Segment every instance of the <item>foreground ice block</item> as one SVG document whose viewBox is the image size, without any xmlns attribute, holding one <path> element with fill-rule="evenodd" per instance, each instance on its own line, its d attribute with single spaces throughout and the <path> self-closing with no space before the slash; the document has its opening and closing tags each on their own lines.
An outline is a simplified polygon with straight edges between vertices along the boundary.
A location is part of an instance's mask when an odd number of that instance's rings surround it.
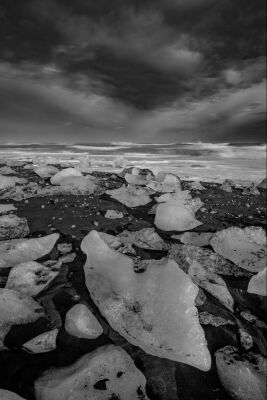
<svg viewBox="0 0 267 400">
<path fill-rule="evenodd" d="M 65 367 L 46 371 L 35 383 L 36 400 L 110 400 L 114 399 L 129 400 L 148 400 L 145 390 L 146 381 L 144 376 L 141 371 L 136 368 L 134 363 L 128 354 L 122 348 L 112 345 L 101 347 L 94 351 L 83 356 L 72 365 Z"/>
<path fill-rule="evenodd" d="M 95 303 L 114 330 L 118 332 L 132 344 L 141 348 L 147 353 L 160 357 L 189 364 L 205 371 L 210 368 L 210 357 L 203 330 L 199 323 L 195 301 L 198 292 L 198 288 L 187 274 L 183 272 L 173 260 L 168 259 L 144 261 L 144 273 L 134 273 L 134 260 L 112 249 L 104 242 L 96 231 L 91 231 L 82 241 L 81 248 L 87 255 L 87 260 L 84 268 L 87 287 Z"/>
</svg>

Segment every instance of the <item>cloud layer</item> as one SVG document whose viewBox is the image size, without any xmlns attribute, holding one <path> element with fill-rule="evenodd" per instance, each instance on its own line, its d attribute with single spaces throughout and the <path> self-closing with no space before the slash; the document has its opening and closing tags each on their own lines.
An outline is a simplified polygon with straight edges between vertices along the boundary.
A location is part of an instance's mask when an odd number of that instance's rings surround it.
<svg viewBox="0 0 267 400">
<path fill-rule="evenodd" d="M 264 34 L 265 8 L 261 0 L 172 0 L 75 0 L 18 0 L 14 2 L 3 0 L 0 6 L 0 33 L 2 40 L 0 46 L 1 75 L 0 88 L 3 94 L 0 107 L 0 126 L 2 138 L 23 134 L 27 140 L 41 132 L 47 132 L 48 136 L 62 138 L 71 141 L 75 131 L 82 139 L 107 141 L 133 139 L 146 141 L 163 140 L 180 141 L 187 140 L 241 141 L 264 140 L 265 108 L 265 45 Z"/>
</svg>

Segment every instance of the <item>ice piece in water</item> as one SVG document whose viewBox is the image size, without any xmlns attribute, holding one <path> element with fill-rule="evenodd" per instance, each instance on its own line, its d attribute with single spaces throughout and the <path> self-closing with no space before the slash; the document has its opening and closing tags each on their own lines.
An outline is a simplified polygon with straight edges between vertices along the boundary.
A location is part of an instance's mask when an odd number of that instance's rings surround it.
<svg viewBox="0 0 267 400">
<path fill-rule="evenodd" d="M 195 211 L 202 206 L 202 202 L 200 200 L 192 199 L 188 191 L 182 191 L 179 193 L 163 195 L 158 198 L 159 205 L 157 206 L 155 220 L 155 225 L 160 229 L 166 231 L 183 231 L 190 230 L 202 224 L 202 222 L 198 221 L 195 217 Z"/>
<path fill-rule="evenodd" d="M 56 349 L 56 339 L 59 331 L 56 327 L 55 329 L 43 333 L 23 344 L 23 348 L 28 351 L 34 353 L 44 353 L 52 351 Z"/>
<path fill-rule="evenodd" d="M 50 165 L 42 165 L 33 169 L 33 170 L 36 174 L 42 178 L 49 178 L 53 176 L 59 172 L 59 169 L 54 166 Z"/>
<path fill-rule="evenodd" d="M 117 189 L 109 190 L 108 189 L 105 193 L 109 195 L 113 198 L 119 201 L 128 207 L 135 207 L 148 204 L 151 200 L 150 196 L 148 195 L 151 193 L 149 189 L 131 185 L 127 187 L 123 186 Z"/>
<path fill-rule="evenodd" d="M 13 392 L 7 390 L 1 389 L 0 390 L 0 400 L 25 400 L 25 398 L 23 398 L 17 394 Z"/>
<path fill-rule="evenodd" d="M 59 233 L 56 233 L 39 238 L 23 239 L 14 239 L 6 241 L 0 241 L 0 268 L 7 267 L 12 267 L 19 263 L 23 263 L 29 261 L 33 261 L 47 254 L 51 251 L 59 237 Z"/>
<path fill-rule="evenodd" d="M 236 227 L 232 227 L 216 232 L 210 242 L 211 245 L 217 253 L 230 260 L 240 267 L 252 272 L 258 272 L 264 269 L 266 265 L 266 234 L 264 228 L 251 226 L 243 229 Z"/>
<path fill-rule="evenodd" d="M 146 380 L 141 371 L 137 369 L 131 358 L 122 348 L 112 345 L 103 346 L 83 356 L 72 365 L 65 367 L 45 371 L 35 382 L 35 392 L 37 400 L 105 400 L 109 399 L 136 400 L 148 400 L 145 389 Z"/>
<path fill-rule="evenodd" d="M 74 168 L 66 168 L 57 173 L 53 176 L 52 177 L 50 181 L 51 181 L 51 184 L 56 185 L 60 185 L 62 180 L 65 178 L 73 176 L 83 176 L 81 172 L 78 170 Z"/>
<path fill-rule="evenodd" d="M 9 332 L 10 328 L 14 325 L 24 324 L 36 321 L 40 317 L 44 316 L 44 309 L 31 297 L 17 292 L 13 290 L 5 289 L 0 288 L 0 348 L 1 346 L 1 341 L 4 341 L 5 335 Z"/>
<path fill-rule="evenodd" d="M 30 233 L 27 221 L 25 218 L 21 218 L 17 216 L 12 214 L 7 214 L 9 215 L 4 215 L 0 216 L 0 241 L 2 240 L 25 237 Z"/>
<path fill-rule="evenodd" d="M 65 330 L 71 335 L 75 336 L 79 338 L 92 339 L 99 337 L 103 333 L 103 329 L 99 322 L 93 314 L 88 308 L 88 307 L 83 304 L 76 304 L 66 313 L 65 324 Z"/>
<path fill-rule="evenodd" d="M 18 264 L 12 268 L 9 274 L 6 286 L 7 289 L 11 289 L 23 294 L 31 296 L 35 296 L 47 287 L 51 282 L 59 273 L 59 269 L 57 264 L 52 266 L 51 268 L 39 263 L 32 261 L 27 262 Z"/>
<path fill-rule="evenodd" d="M 247 352 L 241 355 L 238 349 L 231 346 L 227 346 L 215 352 L 216 364 L 219 378 L 223 386 L 232 397 L 237 400 L 266 400 L 266 379 L 267 363 L 265 358 L 259 354 L 256 354 L 252 352 Z"/>
<path fill-rule="evenodd" d="M 146 267 L 143 273 L 134 273 L 134 260 L 112 249 L 104 242 L 96 231 L 91 231 L 82 241 L 81 248 L 87 255 L 87 260 L 84 268 L 87 287 L 95 303 L 114 330 L 118 332 L 132 344 L 140 347 L 149 354 L 189 364 L 205 371 L 210 368 L 210 356 L 203 331 L 199 323 L 195 301 L 198 291 L 197 287 L 188 275 L 184 273 L 174 261 L 169 259 L 155 260 L 145 260 Z"/>
<path fill-rule="evenodd" d="M 194 282 L 199 286 L 204 289 L 218 299 L 224 306 L 233 311 L 234 301 L 230 293 L 224 280 L 220 276 L 215 273 L 208 271 L 199 263 L 195 261 L 190 266 L 188 273 Z"/>
<path fill-rule="evenodd" d="M 259 272 L 251 278 L 248 285 L 248 290 L 247 288 L 248 293 L 252 293 L 257 294 L 263 296 L 267 296 L 267 268 L 265 268 L 265 269 Z"/>
</svg>

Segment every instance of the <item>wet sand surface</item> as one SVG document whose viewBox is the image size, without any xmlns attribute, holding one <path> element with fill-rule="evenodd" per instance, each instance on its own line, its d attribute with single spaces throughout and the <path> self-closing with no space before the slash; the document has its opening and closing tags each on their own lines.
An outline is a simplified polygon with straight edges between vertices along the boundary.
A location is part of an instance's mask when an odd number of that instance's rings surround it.
<svg viewBox="0 0 267 400">
<path fill-rule="evenodd" d="M 105 194 L 87 196 L 77 195 L 65 195 L 41 197 L 35 197 L 20 201 L 11 201 L 18 209 L 16 214 L 27 219 L 30 230 L 30 238 L 59 231 L 60 235 L 59 241 L 63 243 L 69 242 L 77 255 L 75 261 L 63 265 L 58 276 L 47 289 L 35 297 L 46 309 L 47 318 L 41 318 L 35 323 L 12 327 L 5 340 L 5 345 L 10 349 L 0 352 L 0 387 L 15 391 L 29 400 L 34 400 L 33 387 L 34 380 L 47 368 L 71 364 L 79 357 L 103 344 L 114 343 L 125 349 L 133 359 L 136 365 L 144 374 L 147 380 L 147 393 L 151 400 L 226 400 L 231 399 L 219 382 L 215 366 L 214 355 L 215 351 L 227 345 L 240 347 L 238 329 L 243 328 L 253 337 L 254 343 L 253 349 L 267 356 L 267 300 L 263 297 L 247 293 L 248 277 L 223 277 L 236 304 L 233 312 L 229 311 L 212 296 L 205 292 L 207 299 L 203 305 L 198 307 L 199 312 L 206 311 L 233 321 L 233 325 L 226 325 L 218 327 L 207 325 L 203 326 L 212 358 L 212 368 L 206 373 L 188 365 L 148 355 L 138 348 L 130 344 L 110 327 L 93 302 L 85 285 L 83 267 L 86 257 L 80 249 L 81 239 L 93 229 L 115 235 L 125 230 L 134 231 L 153 226 L 154 215 L 148 213 L 156 202 L 152 200 L 148 205 L 134 208 L 128 208 Z M 190 192 L 202 199 L 204 211 L 200 210 L 195 215 L 203 224 L 193 230 L 200 232 L 212 232 L 232 226 L 244 227 L 249 226 L 260 226 L 266 228 L 266 193 L 262 190 L 259 196 L 243 195 L 241 189 L 235 189 L 230 194 L 222 191 L 218 184 L 202 183 L 208 190 L 201 192 Z M 66 312 L 81 299 L 91 310 L 102 324 L 104 332 L 99 338 L 93 340 L 79 339 L 68 334 L 64 329 L 64 323 Z M 51 352 L 42 354 L 28 354 L 20 348 L 26 341 L 56 326 L 60 329 L 57 339 L 57 349 Z M 120 187 L 124 180 L 109 173 L 95 174 L 104 182 L 107 189 Z M 144 259 L 166 257 L 167 252 L 141 249 L 135 246 L 136 254 Z M 45 183 L 33 173 L 20 168 L 14 168 L 20 177 L 26 177 L 44 185 Z M 123 212 L 124 216 L 120 219 L 106 219 L 105 214 L 108 208 Z M 179 232 L 157 231 L 167 244 L 178 242 L 170 236 Z M 254 323 L 248 323 L 239 313 L 248 310 L 259 319 Z M 57 259 L 59 255 L 55 246 L 51 253 L 39 261 Z M 3 288 L 8 271 L 0 271 Z M 183 181 L 183 188 L 187 189 L 188 183 Z"/>
</svg>

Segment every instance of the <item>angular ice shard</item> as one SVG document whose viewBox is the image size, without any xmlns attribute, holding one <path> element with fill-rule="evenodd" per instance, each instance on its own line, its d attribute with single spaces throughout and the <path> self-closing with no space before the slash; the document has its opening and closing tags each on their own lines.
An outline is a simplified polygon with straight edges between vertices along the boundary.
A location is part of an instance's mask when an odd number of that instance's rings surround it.
<svg viewBox="0 0 267 400">
<path fill-rule="evenodd" d="M 37 400 L 106 400 L 110 399 L 133 400 L 148 400 L 145 389 L 146 380 L 141 371 L 137 369 L 134 363 L 128 354 L 118 346 L 110 345 L 103 346 L 83 356 L 72 365 L 60 368 L 47 370 L 35 382 L 35 392 Z"/>
<path fill-rule="evenodd" d="M 50 267 L 44 265 L 33 261 L 29 261 L 24 263 L 18 264 L 12 268 L 9 274 L 8 279 L 6 284 L 6 288 L 16 291 L 22 294 L 31 296 L 35 296 L 47 287 L 51 282 L 59 273 L 59 269 L 57 264 Z"/>
<path fill-rule="evenodd" d="M 195 212 L 202 206 L 202 202 L 198 199 L 192 199 L 188 191 L 182 191 L 171 194 L 168 193 L 159 197 L 158 200 L 159 204 L 156 210 L 155 225 L 160 229 L 166 231 L 183 231 L 190 230 L 202 224 L 202 222 L 198 221 L 195 217 Z"/>
<path fill-rule="evenodd" d="M 17 264 L 35 260 L 47 254 L 51 251 L 59 237 L 59 234 L 56 233 L 39 238 L 25 239 L 14 239 L 6 241 L 0 241 L 0 268 L 7 267 L 12 267 Z"/>
<path fill-rule="evenodd" d="M 149 354 L 189 364 L 205 371 L 210 368 L 210 356 L 203 331 L 199 323 L 194 301 L 198 292 L 198 288 L 173 260 L 167 259 L 157 260 L 146 260 L 144 273 L 134 273 L 134 260 L 112 249 L 104 242 L 96 231 L 91 231 L 82 241 L 81 248 L 87 255 L 87 260 L 84 268 L 87 287 L 95 303 L 114 330 L 118 332 L 132 344 L 140 347 Z"/>
<path fill-rule="evenodd" d="M 99 337 L 103 333 L 103 329 L 97 319 L 89 309 L 88 307 L 83 304 L 76 304 L 66 313 L 65 322 L 65 329 L 69 334 L 79 338 L 92 339 Z"/>
<path fill-rule="evenodd" d="M 13 392 L 7 390 L 1 389 L 0 390 L 0 400 L 25 400 L 25 399 Z"/>
<path fill-rule="evenodd" d="M 220 300 L 223 305 L 232 311 L 233 309 L 234 301 L 230 293 L 224 280 L 218 275 L 212 272 L 207 271 L 201 264 L 195 261 L 195 262 L 191 264 L 188 273 L 194 282 L 199 286 L 204 289 L 215 297 Z"/>
<path fill-rule="evenodd" d="M 210 242 L 211 245 L 217 253 L 230 260 L 240 267 L 252 272 L 258 272 L 264 269 L 266 265 L 266 234 L 264 228 L 251 226 L 243 229 L 236 227 L 232 227 L 216 232 Z"/>
<path fill-rule="evenodd" d="M 66 168 L 57 173 L 53 176 L 52 177 L 50 181 L 51 181 L 51 184 L 56 185 L 60 185 L 62 180 L 65 178 L 72 176 L 83 176 L 81 172 L 78 170 L 74 168 Z"/>
<path fill-rule="evenodd" d="M 0 349 L 1 347 L 1 341 L 3 341 L 10 328 L 14 325 L 24 324 L 36 321 L 40 317 L 44 316 L 44 309 L 34 300 L 29 296 L 23 295 L 13 290 L 5 289 L 0 288 Z"/>
<path fill-rule="evenodd" d="M 4 215 L 0 216 L 0 241 L 2 240 L 25 237 L 30 233 L 27 221 L 25 218 L 21 218 L 17 216 L 12 214 L 7 214 L 9 215 Z"/>
<path fill-rule="evenodd" d="M 151 201 L 151 199 L 149 195 L 151 193 L 149 189 L 140 187 L 132 186 L 134 185 L 130 185 L 127 187 L 123 186 L 117 189 L 109 190 L 108 189 L 105 193 L 109 195 L 113 198 L 119 201 L 128 207 L 135 207 L 143 205 L 145 205 Z"/>
<path fill-rule="evenodd" d="M 264 178 L 257 186 L 258 188 L 267 189 L 267 178 Z"/>
<path fill-rule="evenodd" d="M 265 268 L 265 269 L 259 272 L 251 278 L 248 285 L 248 290 L 247 288 L 248 293 L 252 293 L 257 294 L 263 296 L 267 296 L 267 268 Z"/>
<path fill-rule="evenodd" d="M 23 344 L 23 348 L 28 351 L 32 353 L 44 353 L 52 351 L 56 349 L 56 339 L 59 331 L 56 327 L 55 329 L 43 333 Z"/>
<path fill-rule="evenodd" d="M 267 371 L 267 363 L 265 358 L 259 354 L 256 354 L 252 352 L 241 354 L 238 349 L 231 346 L 226 346 L 215 353 L 218 375 L 222 385 L 232 397 L 233 399 L 240 400 L 265 400 L 267 393 L 266 389 Z"/>
</svg>

